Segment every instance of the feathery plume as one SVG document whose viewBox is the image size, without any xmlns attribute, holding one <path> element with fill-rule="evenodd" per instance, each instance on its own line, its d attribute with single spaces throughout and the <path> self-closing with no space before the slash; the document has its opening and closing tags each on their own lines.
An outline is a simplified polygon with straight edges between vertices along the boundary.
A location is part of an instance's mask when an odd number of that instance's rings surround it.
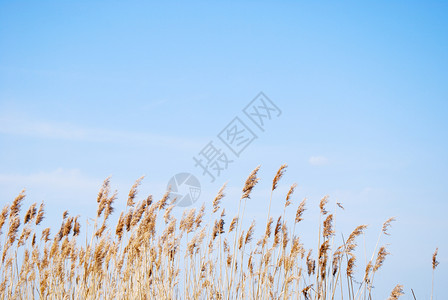
<svg viewBox="0 0 448 300">
<path fill-rule="evenodd" d="M 148 197 L 144 200 L 146 201 L 146 205 L 147 207 L 151 205 L 153 201 L 153 199 L 152 195 L 148 195 Z"/>
<path fill-rule="evenodd" d="M 105 209 L 104 220 L 107 220 L 112 213 L 113 213 L 114 209 L 114 208 L 112 205 L 115 200 L 116 200 L 118 192 L 116 190 L 113 195 L 110 197 L 105 199 L 105 205 L 104 203 Z"/>
<path fill-rule="evenodd" d="M 25 244 L 25 243 L 29 237 L 31 233 L 32 232 L 30 228 L 26 227 L 23 230 L 21 235 L 20 236 L 18 243 L 18 247 L 19 247 Z"/>
<path fill-rule="evenodd" d="M 373 271 L 376 272 L 383 264 L 387 255 L 391 253 L 388 253 L 385 246 L 382 246 L 379 250 L 377 256 L 374 267 L 373 266 Z"/>
<path fill-rule="evenodd" d="M 342 258 L 343 253 L 342 250 L 342 246 L 341 246 L 333 253 L 332 270 L 332 275 L 334 276 L 336 275 L 339 268 L 340 263 Z"/>
<path fill-rule="evenodd" d="M 297 223 L 303 220 L 302 216 L 304 211 L 305 211 L 306 197 L 299 205 L 296 212 L 295 223 Z"/>
<path fill-rule="evenodd" d="M 398 299 L 401 295 L 404 295 L 403 289 L 403 285 L 397 285 L 393 290 L 391 293 L 390 298 L 389 296 L 388 300 L 394 300 Z"/>
<path fill-rule="evenodd" d="M 310 276 L 315 273 L 315 260 L 311 258 L 312 249 L 310 249 L 306 258 L 306 262 L 308 274 Z"/>
<path fill-rule="evenodd" d="M 20 219 L 18 215 L 13 215 L 11 219 L 10 218 L 10 222 L 8 234 L 8 240 L 10 244 L 13 244 L 16 239 L 17 233 L 20 226 Z"/>
<path fill-rule="evenodd" d="M 250 195 L 253 189 L 258 182 L 259 180 L 259 178 L 257 178 L 257 174 L 260 168 L 260 166 L 257 166 L 251 173 L 247 179 L 244 186 L 242 191 L 243 193 L 241 199 L 250 199 Z"/>
<path fill-rule="evenodd" d="M 251 241 L 254 233 L 255 221 L 252 221 L 252 222 L 247 232 L 244 243 L 247 244 Z"/>
<path fill-rule="evenodd" d="M 349 278 L 353 278 L 355 265 L 356 257 L 351 253 L 349 253 L 351 257 L 350 258 L 347 263 L 346 273 Z"/>
<path fill-rule="evenodd" d="M 325 278 L 325 274 L 328 257 L 328 251 L 330 248 L 329 240 L 325 240 L 322 244 L 319 249 L 318 258 L 319 256 L 319 263 L 321 274 L 321 278 Z"/>
<path fill-rule="evenodd" d="M 346 252 L 349 253 L 353 251 L 356 247 L 357 245 L 355 241 L 356 237 L 357 237 L 362 234 L 367 227 L 367 225 L 360 225 L 355 228 L 355 229 L 350 235 L 346 242 L 345 246 L 346 248 Z"/>
<path fill-rule="evenodd" d="M 128 213 L 124 216 L 124 223 L 126 226 L 126 231 L 128 231 L 129 232 L 131 228 L 131 223 L 133 216 L 133 211 L 131 208 Z"/>
<path fill-rule="evenodd" d="M 334 234 L 334 230 L 332 229 L 333 215 L 334 214 L 330 214 L 325 220 L 323 224 L 323 237 L 327 239 L 333 235 Z"/>
<path fill-rule="evenodd" d="M 281 220 L 281 216 L 280 216 L 277 221 L 277 223 L 274 232 L 274 238 L 273 247 L 276 247 L 278 245 L 280 238 L 281 228 L 282 224 Z"/>
<path fill-rule="evenodd" d="M 196 229 L 200 227 L 202 223 L 203 219 L 203 217 L 205 214 L 205 204 L 203 203 L 194 221 Z"/>
<path fill-rule="evenodd" d="M 164 213 L 163 217 L 165 224 L 168 224 L 171 220 L 172 218 L 171 213 L 175 206 L 175 204 L 172 204 L 168 206 Z"/>
<path fill-rule="evenodd" d="M 391 223 L 396 220 L 395 217 L 392 217 L 390 218 L 383 223 L 382 232 L 386 235 L 391 235 L 388 232 L 388 228 L 391 227 Z"/>
<path fill-rule="evenodd" d="M 128 195 L 127 206 L 129 207 L 133 207 L 135 204 L 134 200 L 138 192 L 138 187 L 141 183 L 141 182 L 144 178 L 144 176 L 141 177 L 135 181 L 130 190 Z"/>
<path fill-rule="evenodd" d="M 437 260 L 438 250 L 438 249 L 437 247 L 432 257 L 432 266 L 433 270 L 435 270 L 439 263 Z"/>
<path fill-rule="evenodd" d="M 38 225 L 41 223 L 44 218 L 44 202 L 42 202 L 37 213 L 36 221 L 35 224 Z"/>
<path fill-rule="evenodd" d="M 9 210 L 9 206 L 7 205 L 5 205 L 2 210 L 0 214 L 0 234 L 3 232 L 1 231 L 8 216 Z"/>
<path fill-rule="evenodd" d="M 313 286 L 313 284 L 306 286 L 303 290 L 302 288 L 302 293 L 304 296 L 306 300 L 310 299 L 309 294 L 309 293 Z"/>
<path fill-rule="evenodd" d="M 287 194 L 286 198 L 285 207 L 287 207 L 291 204 L 291 200 L 292 194 L 293 194 L 295 189 L 297 186 L 297 185 L 295 182 L 290 188 Z"/>
<path fill-rule="evenodd" d="M 121 212 L 116 228 L 116 234 L 118 237 L 120 241 L 121 239 L 123 234 L 123 230 L 125 226 L 125 219 L 124 214 L 125 213 Z"/>
<path fill-rule="evenodd" d="M 193 229 L 194 222 L 195 218 L 196 209 L 194 208 L 191 209 L 187 211 L 189 212 L 184 211 L 184 214 L 180 222 L 179 229 L 188 233 L 190 233 Z"/>
<path fill-rule="evenodd" d="M 283 245 L 283 249 L 286 249 L 288 242 L 289 242 L 288 231 L 286 223 L 284 222 L 282 226 L 282 231 L 283 235 L 282 240 Z"/>
<path fill-rule="evenodd" d="M 270 217 L 268 222 L 266 226 L 265 235 L 266 238 L 269 238 L 271 236 L 272 230 L 273 219 L 274 218 Z"/>
<path fill-rule="evenodd" d="M 232 220 L 229 227 L 229 233 L 233 231 L 235 229 L 238 222 L 238 216 L 235 216 Z"/>
<path fill-rule="evenodd" d="M 26 224 L 32 220 L 36 214 L 37 212 L 36 205 L 38 204 L 34 203 L 29 207 L 29 208 L 26 213 L 24 219 L 24 224 Z"/>
<path fill-rule="evenodd" d="M 274 177 L 272 187 L 272 191 L 274 191 L 277 187 L 277 185 L 280 180 L 283 176 L 285 171 L 286 171 L 287 165 L 285 164 L 283 164 L 279 169 L 277 172 L 276 176 Z"/>
<path fill-rule="evenodd" d="M 364 281 L 368 282 L 369 275 L 371 270 L 373 269 L 372 263 L 373 262 L 369 261 L 365 269 Z"/>
<path fill-rule="evenodd" d="M 42 235 L 41 240 L 45 241 L 43 242 L 47 242 L 49 241 L 50 229 L 51 228 L 46 228 L 42 231 Z"/>
<path fill-rule="evenodd" d="M 171 192 L 171 188 L 170 186 L 163 196 L 157 203 L 158 209 L 161 210 L 165 209 L 166 205 L 167 207 L 169 197 Z"/>
<path fill-rule="evenodd" d="M 104 181 L 97 196 L 97 203 L 100 203 L 103 198 L 103 197 L 108 195 L 109 191 L 110 180 L 111 176 L 108 176 Z"/>
<path fill-rule="evenodd" d="M 325 206 L 328 202 L 328 200 L 329 196 L 327 195 L 325 196 L 321 199 L 319 206 L 321 211 L 322 216 L 327 214 L 327 210 L 326 212 Z"/>
<path fill-rule="evenodd" d="M 141 219 L 146 208 L 146 201 L 142 201 L 138 207 L 136 207 L 135 212 L 134 212 L 132 217 L 130 226 L 133 227 L 138 224 L 138 223 Z"/>
<path fill-rule="evenodd" d="M 11 218 L 14 216 L 18 215 L 18 214 L 20 211 L 23 199 L 25 198 L 25 190 L 24 188 L 14 200 L 10 208 L 10 212 L 9 217 Z"/>
<path fill-rule="evenodd" d="M 76 216 L 74 220 L 73 231 L 73 236 L 78 236 L 80 232 L 80 223 L 78 221 L 79 216 L 77 216 L 77 218 Z"/>
<path fill-rule="evenodd" d="M 224 191 L 225 188 L 227 184 L 226 182 L 219 190 L 217 195 L 213 201 L 213 213 L 216 213 L 219 209 L 220 208 L 219 205 L 221 201 L 221 199 L 225 196 Z"/>
<path fill-rule="evenodd" d="M 67 236 L 69 235 L 72 229 L 73 225 L 74 218 L 73 217 L 69 217 L 63 224 L 61 228 L 62 236 L 62 237 Z"/>
<path fill-rule="evenodd" d="M 223 233 L 224 233 L 224 225 L 225 223 L 223 219 L 219 219 L 221 220 L 215 220 L 215 223 L 213 228 L 212 235 L 213 240 L 219 235 Z"/>
</svg>

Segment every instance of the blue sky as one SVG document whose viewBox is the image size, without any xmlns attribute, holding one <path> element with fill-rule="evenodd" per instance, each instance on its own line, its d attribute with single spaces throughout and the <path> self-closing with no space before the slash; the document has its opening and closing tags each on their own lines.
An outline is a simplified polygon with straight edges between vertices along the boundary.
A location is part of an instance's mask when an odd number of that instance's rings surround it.
<svg viewBox="0 0 448 300">
<path fill-rule="evenodd" d="M 119 190 L 121 206 L 133 181 L 145 174 L 141 192 L 161 196 L 170 177 L 179 172 L 191 172 L 201 180 L 203 192 L 197 204 L 208 201 L 225 181 L 229 182 L 229 210 L 236 206 L 239 190 L 250 171 L 260 163 L 262 180 L 257 190 L 258 200 L 248 209 L 255 219 L 265 213 L 270 182 L 281 163 L 287 163 L 289 167 L 280 191 L 285 192 L 291 183 L 298 182 L 297 200 L 309 197 L 309 218 L 313 218 L 319 198 L 328 193 L 331 200 L 345 203 L 346 208 L 337 225 L 347 233 L 356 225 L 366 223 L 372 226 L 366 237 L 368 244 L 375 240 L 382 221 L 391 216 L 397 216 L 389 243 L 391 254 L 377 283 L 379 295 L 386 295 L 397 281 L 405 284 L 408 300 L 411 287 L 420 298 L 425 298 L 430 288 L 430 258 L 436 246 L 440 247 L 440 265 L 436 275 L 436 286 L 448 278 L 447 232 L 448 124 L 448 36 L 447 1 L 296 2 L 250 1 L 240 2 L 176 2 L 156 3 L 133 1 L 41 1 L 0 1 L 0 197 L 2 204 L 11 201 L 22 188 L 27 188 L 28 202 L 46 201 L 48 208 L 47 222 L 57 224 L 64 209 L 74 214 L 89 215 L 95 210 L 95 195 L 103 179 L 112 174 L 112 185 Z M 192 158 L 236 116 L 243 116 L 242 110 L 262 90 L 282 111 L 281 116 L 269 122 L 265 132 L 257 132 L 258 137 L 213 184 L 194 165 Z M 283 204 L 273 206 L 274 213 L 282 211 Z M 437 296 L 444 296 L 440 287 Z"/>
</svg>

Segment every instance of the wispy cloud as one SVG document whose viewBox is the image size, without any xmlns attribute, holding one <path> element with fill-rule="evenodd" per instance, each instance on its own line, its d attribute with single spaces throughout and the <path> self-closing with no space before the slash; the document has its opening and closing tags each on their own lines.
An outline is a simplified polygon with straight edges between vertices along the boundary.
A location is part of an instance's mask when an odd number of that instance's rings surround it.
<svg viewBox="0 0 448 300">
<path fill-rule="evenodd" d="M 0 133 L 5 134 L 26 136 L 47 139 L 56 139 L 77 141 L 90 142 L 127 143 L 134 143 L 142 145 L 164 146 L 188 149 L 198 149 L 202 146 L 203 142 L 185 138 L 159 135 L 151 133 L 104 129 L 83 127 L 76 124 L 57 122 L 43 121 L 39 121 L 22 118 L 4 116 L 0 116 Z"/>
<path fill-rule="evenodd" d="M 29 203 L 43 201 L 50 206 L 49 210 L 53 212 L 69 210 L 81 211 L 85 209 L 88 213 L 96 204 L 96 195 L 104 179 L 92 176 L 83 172 L 78 169 L 69 169 L 57 168 L 59 169 L 22 173 L 0 173 L 0 196 L 2 200 L 11 201 L 16 197 L 21 190 L 25 189 Z M 55 222 L 56 218 L 55 215 L 48 215 L 48 219 Z"/>
<path fill-rule="evenodd" d="M 312 165 L 316 166 L 320 166 L 328 164 L 328 159 L 326 157 L 322 156 L 311 156 L 309 159 L 309 163 Z"/>
<path fill-rule="evenodd" d="M 0 174 L 0 185 L 16 186 L 20 186 L 23 188 L 27 188 L 31 186 L 37 186 L 49 188 L 54 188 L 85 189 L 98 188 L 101 183 L 101 180 L 89 178 L 82 174 L 80 170 L 76 169 L 66 170 L 60 168 L 55 170 L 47 172 L 40 172 L 28 174 Z"/>
</svg>

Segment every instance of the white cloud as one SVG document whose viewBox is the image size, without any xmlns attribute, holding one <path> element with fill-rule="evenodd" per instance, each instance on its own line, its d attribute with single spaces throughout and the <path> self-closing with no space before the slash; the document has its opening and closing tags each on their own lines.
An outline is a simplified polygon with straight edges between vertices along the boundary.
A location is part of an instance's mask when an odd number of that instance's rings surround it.
<svg viewBox="0 0 448 300">
<path fill-rule="evenodd" d="M 311 165 L 320 166 L 328 164 L 328 159 L 326 157 L 322 156 L 312 156 L 309 158 L 309 162 Z"/>
<path fill-rule="evenodd" d="M 104 179 L 96 178 L 83 173 L 77 169 L 59 169 L 29 173 L 0 173 L 0 198 L 10 200 L 15 198 L 21 190 L 25 189 L 29 201 L 36 202 L 44 201 L 47 204 L 52 206 L 51 211 L 72 209 L 78 205 L 78 209 L 91 209 L 95 207 L 96 201 L 95 201 L 97 193 Z M 51 218 L 55 216 L 47 216 Z"/>
<path fill-rule="evenodd" d="M 79 171 L 78 169 L 66 170 L 60 168 L 53 171 L 47 172 L 41 172 L 30 174 L 0 174 L 0 185 L 15 186 L 21 186 L 24 188 L 31 186 L 41 186 L 49 188 L 54 187 L 63 188 L 84 189 L 99 188 L 101 181 L 96 179 L 88 178 Z"/>
<path fill-rule="evenodd" d="M 163 136 L 150 133 L 126 131 L 120 130 L 111 130 L 95 128 L 87 128 L 68 123 L 62 123 L 43 121 L 38 121 L 22 118 L 0 116 L 0 133 L 6 134 L 28 136 L 40 138 L 57 139 L 78 141 L 95 142 L 126 143 L 136 143 L 142 145 L 164 146 L 188 149 L 200 149 L 203 143 L 201 142 L 179 137 L 167 136 Z"/>
</svg>

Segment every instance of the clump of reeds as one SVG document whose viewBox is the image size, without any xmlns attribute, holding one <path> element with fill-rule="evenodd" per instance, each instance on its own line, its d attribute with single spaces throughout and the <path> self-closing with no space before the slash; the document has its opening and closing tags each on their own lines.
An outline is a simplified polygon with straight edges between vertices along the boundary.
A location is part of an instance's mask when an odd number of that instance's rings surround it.
<svg viewBox="0 0 448 300">
<path fill-rule="evenodd" d="M 296 184 L 291 185 L 284 202 L 284 213 L 280 216 L 270 216 L 270 208 L 274 192 L 286 169 L 284 164 L 276 174 L 272 184 L 270 204 L 262 237 L 255 238 L 255 221 L 247 228 L 243 228 L 246 201 L 252 201 L 251 194 L 258 182 L 258 166 L 249 176 L 243 188 L 237 215 L 228 219 L 221 205 L 225 195 L 225 185 L 221 188 L 209 207 L 191 208 L 185 210 L 181 219 L 177 219 L 171 214 L 175 204 L 168 191 L 159 201 L 153 201 L 151 195 L 137 202 L 137 190 L 142 178 L 138 179 L 129 192 L 126 210 L 120 214 L 116 225 L 111 227 L 108 223 L 117 194 L 111 191 L 109 177 L 104 182 L 97 196 L 98 207 L 93 225 L 89 230 L 92 235 L 83 242 L 78 240 L 81 230 L 79 219 L 64 212 L 59 230 L 38 229 L 44 217 L 44 205 L 31 204 L 22 219 L 19 214 L 26 194 L 23 190 L 10 205 L 5 205 L 0 214 L 0 235 L 4 227 L 4 235 L 0 242 L 1 263 L 0 294 L 1 299 L 80 299 L 200 299 L 332 299 L 336 298 L 359 299 L 373 296 L 372 285 L 374 277 L 383 264 L 388 253 L 384 246 L 374 249 L 372 257 L 367 263 L 360 281 L 355 280 L 357 238 L 366 231 L 367 225 L 358 225 L 346 240 L 341 239 L 338 246 L 334 224 L 336 213 L 327 210 L 328 197 L 323 197 L 319 204 L 322 221 L 319 228 L 318 247 L 314 250 L 304 247 L 295 229 L 302 220 L 306 207 L 306 199 L 297 204 L 295 218 L 289 222 L 285 212 L 287 207 L 295 205 L 293 195 Z M 398 285 L 391 294 L 391 299 L 397 299 L 402 293 L 402 286 Z M 386 235 L 392 219 L 387 219 L 380 235 Z M 437 264 L 435 252 L 433 259 L 433 269 Z M 211 221 L 206 221 L 206 216 L 212 217 Z"/>
</svg>

